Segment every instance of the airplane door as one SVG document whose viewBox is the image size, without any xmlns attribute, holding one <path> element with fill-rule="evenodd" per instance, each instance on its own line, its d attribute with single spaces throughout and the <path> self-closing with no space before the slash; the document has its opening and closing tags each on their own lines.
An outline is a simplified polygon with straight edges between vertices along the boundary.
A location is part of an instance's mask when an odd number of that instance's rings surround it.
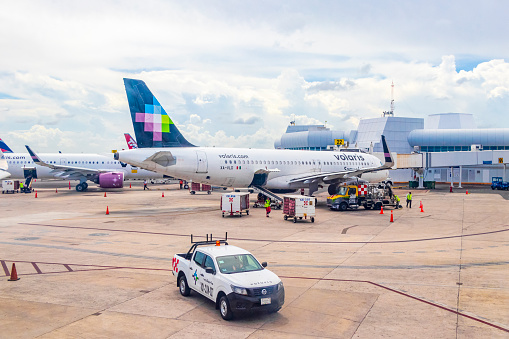
<svg viewBox="0 0 509 339">
<path fill-rule="evenodd" d="M 207 156 L 205 152 L 203 151 L 196 151 L 197 159 L 197 168 L 196 173 L 207 173 L 208 171 L 208 165 Z"/>
<path fill-rule="evenodd" d="M 60 161 L 60 165 L 66 165 L 67 163 L 66 159 L 65 158 L 61 158 Z"/>
<path fill-rule="evenodd" d="M 34 179 L 37 179 L 37 173 L 36 168 L 29 168 L 25 167 L 24 169 L 23 167 L 24 177 L 24 178 L 31 177 Z"/>
<path fill-rule="evenodd" d="M 321 160 L 317 159 L 314 159 L 312 160 L 313 164 L 313 170 L 316 172 L 321 172 Z"/>
</svg>

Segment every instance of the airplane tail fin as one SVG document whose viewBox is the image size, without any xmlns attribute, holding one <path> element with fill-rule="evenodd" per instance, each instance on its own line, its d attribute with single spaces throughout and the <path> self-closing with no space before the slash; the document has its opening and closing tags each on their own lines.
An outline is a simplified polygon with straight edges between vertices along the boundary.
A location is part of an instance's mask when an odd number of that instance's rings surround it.
<svg viewBox="0 0 509 339">
<path fill-rule="evenodd" d="M 125 133 L 124 135 L 129 149 L 137 149 L 138 147 L 137 143 L 136 142 L 132 136 L 128 133 Z"/>
<path fill-rule="evenodd" d="M 385 139 L 385 137 L 383 134 L 381 137 L 385 161 L 384 167 L 390 168 L 390 167 L 394 166 L 394 161 L 391 154 Z"/>
<path fill-rule="evenodd" d="M 142 80 L 130 79 L 124 78 L 124 82 L 136 138 L 139 148 L 166 147 L 194 147 L 194 145 L 188 142 L 175 125 L 147 86 Z"/>
<path fill-rule="evenodd" d="M 0 150 L 4 153 L 13 153 L 13 152 L 1 138 L 0 139 Z"/>
</svg>

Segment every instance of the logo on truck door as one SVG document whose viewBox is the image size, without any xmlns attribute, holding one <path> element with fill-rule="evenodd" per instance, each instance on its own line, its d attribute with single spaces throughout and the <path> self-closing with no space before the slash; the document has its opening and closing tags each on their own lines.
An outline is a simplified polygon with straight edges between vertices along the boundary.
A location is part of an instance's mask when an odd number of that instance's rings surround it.
<svg viewBox="0 0 509 339">
<path fill-rule="evenodd" d="M 199 279 L 197 274 L 197 270 L 196 269 L 193 275 L 192 275 L 195 281 L 195 286 L 196 284 L 198 279 Z"/>
</svg>

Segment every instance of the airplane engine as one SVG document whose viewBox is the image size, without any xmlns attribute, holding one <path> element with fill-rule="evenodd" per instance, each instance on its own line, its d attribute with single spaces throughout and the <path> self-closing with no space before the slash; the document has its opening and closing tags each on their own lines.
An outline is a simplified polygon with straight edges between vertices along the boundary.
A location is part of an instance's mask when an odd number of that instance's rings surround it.
<svg viewBox="0 0 509 339">
<path fill-rule="evenodd" d="M 337 190 L 338 184 L 330 184 L 328 187 L 328 191 L 329 195 L 333 195 L 336 194 Z"/>
<path fill-rule="evenodd" d="M 123 188 L 124 174 L 123 172 L 110 172 L 108 173 L 103 173 L 99 174 L 99 186 L 102 188 Z"/>
</svg>

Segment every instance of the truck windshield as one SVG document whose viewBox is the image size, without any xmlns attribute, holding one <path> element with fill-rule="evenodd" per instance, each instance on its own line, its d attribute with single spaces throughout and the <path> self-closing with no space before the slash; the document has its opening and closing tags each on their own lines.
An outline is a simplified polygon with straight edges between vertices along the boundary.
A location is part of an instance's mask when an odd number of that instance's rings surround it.
<svg viewBox="0 0 509 339">
<path fill-rule="evenodd" d="M 255 258 L 250 254 L 245 254 L 241 255 L 236 255 L 224 256 L 216 258 L 220 273 L 226 274 L 253 271 L 262 270 L 263 268 Z"/>
<path fill-rule="evenodd" d="M 339 187 L 337 191 L 337 195 L 346 195 L 347 193 L 347 191 L 348 187 L 344 186 L 340 187 Z"/>
</svg>

